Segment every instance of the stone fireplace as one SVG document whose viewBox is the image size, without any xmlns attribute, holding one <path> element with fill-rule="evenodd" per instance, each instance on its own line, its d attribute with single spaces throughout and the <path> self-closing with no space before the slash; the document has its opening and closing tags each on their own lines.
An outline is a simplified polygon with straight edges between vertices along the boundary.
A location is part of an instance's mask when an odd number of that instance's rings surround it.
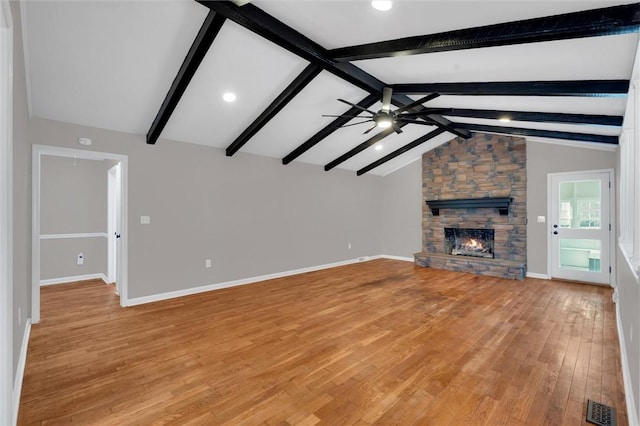
<svg viewBox="0 0 640 426">
<path fill-rule="evenodd" d="M 526 272 L 526 159 L 525 140 L 514 137 L 474 133 L 471 139 L 457 138 L 423 155 L 423 219 L 422 223 L 423 243 L 422 251 L 414 256 L 416 265 L 515 279 L 524 279 Z"/>
</svg>

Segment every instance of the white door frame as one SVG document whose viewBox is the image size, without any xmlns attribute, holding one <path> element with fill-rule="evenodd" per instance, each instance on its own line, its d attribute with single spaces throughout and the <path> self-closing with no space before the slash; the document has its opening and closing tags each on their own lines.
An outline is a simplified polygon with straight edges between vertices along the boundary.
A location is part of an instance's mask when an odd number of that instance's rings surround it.
<svg viewBox="0 0 640 426">
<path fill-rule="evenodd" d="M 113 160 L 121 163 L 121 193 L 120 213 L 121 235 L 121 265 L 117 265 L 121 271 L 120 304 L 123 308 L 128 306 L 128 293 L 127 289 L 128 269 L 128 235 L 127 231 L 128 199 L 128 157 L 124 155 L 43 145 L 33 145 L 32 158 L 32 324 L 40 322 L 40 237 L 41 211 L 40 200 L 41 178 L 41 157 L 45 155 L 93 160 Z"/>
<path fill-rule="evenodd" d="M 588 170 L 567 172 L 551 173 L 547 175 L 547 265 L 547 274 L 551 279 L 552 275 L 552 253 L 554 240 L 551 236 L 553 231 L 552 204 L 553 203 L 552 194 L 553 177 L 558 176 L 563 176 L 567 177 L 596 173 L 608 173 L 611 186 L 609 189 L 609 221 L 611 224 L 611 230 L 609 234 L 609 251 L 611 265 L 602 265 L 602 268 L 611 266 L 611 272 L 609 275 L 609 286 L 616 288 L 615 280 L 616 272 L 616 252 L 615 248 L 616 216 L 615 204 L 616 200 L 615 183 L 615 174 L 613 169 L 599 169 L 597 170 Z"/>
<path fill-rule="evenodd" d="M 0 424 L 14 424 L 14 410 L 13 393 L 14 389 L 13 348 L 13 234 L 13 163 L 12 152 L 13 136 L 12 132 L 13 86 L 13 26 L 9 0 L 0 0 L 0 7 Z"/>
<path fill-rule="evenodd" d="M 120 294 L 120 282 L 117 265 L 121 263 L 121 260 L 118 260 L 119 250 L 117 234 L 121 231 L 118 212 L 120 209 L 120 202 L 121 198 L 120 194 L 121 182 L 121 164 L 119 163 L 108 169 L 108 254 L 108 270 L 107 277 L 109 283 L 116 283 L 116 291 Z"/>
</svg>

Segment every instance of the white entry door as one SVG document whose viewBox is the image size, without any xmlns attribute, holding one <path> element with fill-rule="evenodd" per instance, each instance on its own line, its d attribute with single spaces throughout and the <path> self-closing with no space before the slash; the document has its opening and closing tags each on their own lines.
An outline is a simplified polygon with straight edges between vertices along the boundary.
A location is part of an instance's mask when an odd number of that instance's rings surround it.
<svg viewBox="0 0 640 426">
<path fill-rule="evenodd" d="M 611 262 L 610 244 L 611 232 L 610 192 L 611 172 L 553 174 L 550 179 L 551 211 L 549 227 L 551 242 L 551 276 L 556 278 L 603 284 L 610 284 Z"/>
</svg>

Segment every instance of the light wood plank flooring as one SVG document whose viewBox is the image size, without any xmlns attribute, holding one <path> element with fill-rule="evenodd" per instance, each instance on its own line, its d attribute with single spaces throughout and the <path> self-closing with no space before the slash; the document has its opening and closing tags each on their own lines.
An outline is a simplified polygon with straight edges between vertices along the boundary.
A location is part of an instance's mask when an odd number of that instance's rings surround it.
<svg viewBox="0 0 640 426">
<path fill-rule="evenodd" d="M 32 328 L 18 424 L 140 425 L 157 424 L 192 425 L 246 424 L 291 425 L 412 425 L 584 425 L 587 397 L 618 408 L 618 425 L 627 425 L 615 315 L 610 288 L 532 279 L 521 282 L 417 267 L 403 261 L 379 260 L 124 309 L 120 308 L 112 287 L 93 281 L 42 288 L 42 322 Z"/>
</svg>

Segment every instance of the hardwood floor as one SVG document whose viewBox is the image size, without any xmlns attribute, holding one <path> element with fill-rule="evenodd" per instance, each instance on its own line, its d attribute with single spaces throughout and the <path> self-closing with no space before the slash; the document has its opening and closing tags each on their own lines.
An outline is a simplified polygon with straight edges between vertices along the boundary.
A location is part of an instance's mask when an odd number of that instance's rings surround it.
<svg viewBox="0 0 640 426">
<path fill-rule="evenodd" d="M 532 279 L 522 282 L 416 267 L 404 261 L 379 260 L 124 309 L 120 308 L 112 287 L 98 281 L 42 287 L 42 322 L 32 327 L 18 424 L 47 424 L 145 425 L 150 424 L 202 425 L 236 424 L 301 425 L 328 424 L 397 425 L 585 425 L 586 398 L 617 407 L 619 426 L 627 423 L 615 314 L 610 288 Z"/>
</svg>

